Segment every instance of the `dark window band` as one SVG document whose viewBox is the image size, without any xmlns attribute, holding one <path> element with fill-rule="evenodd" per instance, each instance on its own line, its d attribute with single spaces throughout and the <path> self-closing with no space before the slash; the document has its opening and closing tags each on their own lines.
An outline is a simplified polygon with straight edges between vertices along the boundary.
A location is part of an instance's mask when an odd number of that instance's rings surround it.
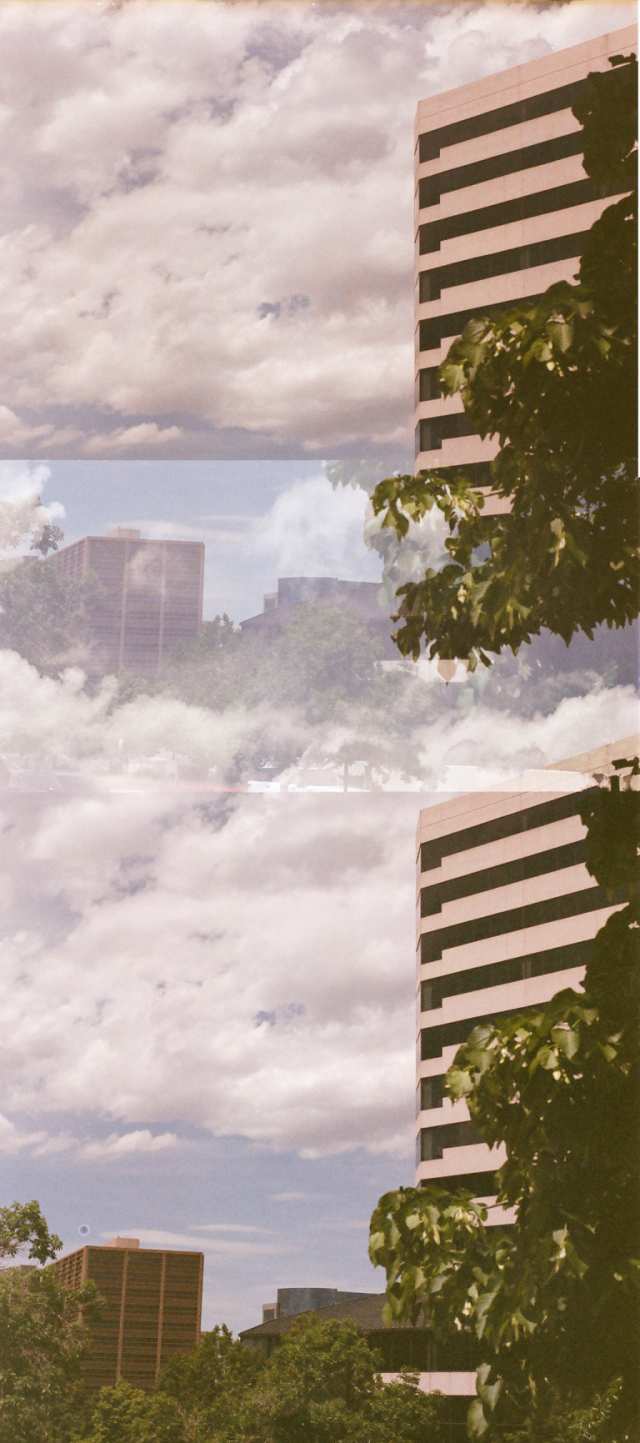
<svg viewBox="0 0 640 1443">
<path fill-rule="evenodd" d="M 582 254 L 589 231 L 583 231 L 531 244 L 508 249 L 501 252 L 472 257 L 466 260 L 419 273 L 419 303 L 423 304 L 440 299 L 442 290 L 567 259 L 579 258 Z"/>
<path fill-rule="evenodd" d="M 445 1148 L 481 1143 L 483 1139 L 474 1125 L 469 1120 L 456 1123 L 452 1123 L 421 1129 L 416 1140 L 416 1163 L 441 1159 Z"/>
<path fill-rule="evenodd" d="M 586 967 L 592 950 L 592 941 L 571 944 L 493 963 L 421 982 L 420 990 L 420 1010 L 425 1012 L 441 1008 L 444 998 L 463 995 L 467 993 L 566 970 L 580 966 Z M 433 1106 L 441 1105 L 434 1101 Z"/>
<path fill-rule="evenodd" d="M 579 130 L 552 139 L 467 164 L 421 179 L 418 185 L 419 208 L 423 209 L 439 203 L 441 195 L 527 169 L 568 157 L 583 152 L 583 133 Z"/>
<path fill-rule="evenodd" d="M 541 1011 L 543 1003 L 537 1007 L 527 1006 L 502 1010 L 481 1016 L 457 1020 L 453 1022 L 421 1030 L 419 1040 L 419 1061 L 425 1061 L 440 1057 L 444 1047 L 459 1046 L 466 1042 L 474 1028 L 484 1024 L 490 1024 L 499 1020 Z"/>
<path fill-rule="evenodd" d="M 443 126 L 420 135 L 418 140 L 419 162 L 423 163 L 438 157 L 442 149 L 471 139 L 570 108 L 589 84 L 589 79 L 585 78 L 540 94 Z"/>
<path fill-rule="evenodd" d="M 442 241 L 495 228 L 503 225 L 570 208 L 601 198 L 602 194 L 591 179 L 584 179 L 456 215 L 443 217 L 438 220 L 420 225 L 418 229 L 420 255 L 438 251 Z M 614 189 L 604 194 L 615 194 Z"/>
<path fill-rule="evenodd" d="M 578 793 L 565 794 L 542 803 L 497 817 L 493 819 L 422 843 L 420 850 L 421 871 L 428 871 L 440 866 L 443 857 L 455 855 L 474 848 L 577 815 L 582 798 L 598 790 L 594 787 Z"/>
<path fill-rule="evenodd" d="M 440 398 L 442 393 L 439 385 L 438 374 L 439 366 L 420 369 L 415 377 L 415 401 L 416 405 L 423 401 L 429 401 Z"/>
<path fill-rule="evenodd" d="M 420 420 L 416 429 L 416 455 L 421 452 L 441 449 L 443 440 L 478 434 L 473 424 L 464 412 L 459 412 L 454 414 Z"/>
<path fill-rule="evenodd" d="M 452 338 L 460 335 L 469 320 L 479 316 L 487 316 L 519 306 L 534 305 L 540 298 L 540 293 L 507 301 L 494 302 L 488 305 L 474 307 L 461 311 L 419 321 L 418 335 L 419 351 L 439 349 L 443 338 L 448 337 Z"/>
<path fill-rule="evenodd" d="M 417 1090 L 417 1113 L 442 1107 L 444 1095 L 444 1075 L 440 1074 L 432 1077 L 421 1078 Z"/>
<path fill-rule="evenodd" d="M 488 916 L 473 918 L 468 921 L 423 934 L 421 940 L 421 962 L 425 964 L 442 958 L 442 951 L 459 946 L 573 916 L 579 915 L 611 905 L 613 900 L 600 887 L 591 887 L 579 892 L 571 893 L 501 912 Z M 615 894 L 614 901 L 625 900 Z"/>
<path fill-rule="evenodd" d="M 446 1190 L 454 1192 L 458 1189 L 464 1189 L 472 1192 L 474 1196 L 494 1196 L 496 1192 L 496 1177 L 495 1170 L 446 1176 L 421 1180 L 420 1186 L 425 1187 L 433 1184 Z"/>
<path fill-rule="evenodd" d="M 440 913 L 444 904 L 537 876 L 545 875 L 584 862 L 586 853 L 586 840 L 579 840 L 475 872 L 449 879 L 420 889 L 421 917 L 427 917 Z"/>
<path fill-rule="evenodd" d="M 408 1325 L 370 1331 L 366 1336 L 367 1345 L 379 1356 L 383 1372 L 396 1373 L 406 1368 L 418 1372 L 449 1371 L 473 1372 L 479 1360 L 479 1347 L 473 1337 L 435 1338 L 431 1330 Z M 459 1438 L 461 1443 L 466 1443 L 467 1434 L 464 1422 L 469 1403 L 469 1396 L 455 1397 L 446 1399 L 447 1408 L 443 1437 L 450 1443 Z"/>
</svg>

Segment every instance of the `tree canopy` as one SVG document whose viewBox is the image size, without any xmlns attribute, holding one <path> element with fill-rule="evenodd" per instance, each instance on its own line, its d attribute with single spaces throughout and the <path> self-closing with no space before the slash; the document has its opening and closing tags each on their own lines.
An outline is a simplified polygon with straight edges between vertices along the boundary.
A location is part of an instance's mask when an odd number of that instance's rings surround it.
<svg viewBox="0 0 640 1443">
<path fill-rule="evenodd" d="M 614 904 L 620 904 L 596 936 L 581 993 L 565 988 L 540 1010 L 477 1027 L 458 1052 L 444 1082 L 450 1098 L 464 1101 L 484 1142 L 506 1145 L 507 1161 L 497 1174 L 498 1204 L 516 1212 L 510 1229 L 487 1225 L 487 1209 L 465 1192 L 450 1193 L 434 1185 L 388 1193 L 380 1201 L 371 1221 L 370 1256 L 387 1270 L 387 1317 L 425 1317 L 439 1329 L 476 1335 L 483 1355 L 470 1421 L 476 1437 L 517 1426 L 542 1443 L 560 1403 L 566 1414 L 601 1410 L 598 1440 L 636 1440 L 639 1415 L 640 1166 L 639 905 L 640 792 L 621 788 L 616 774 L 609 785 L 584 794 L 580 811 L 588 830 L 586 867 Z M 620 761 L 627 783 L 639 770 L 637 762 Z"/>
<path fill-rule="evenodd" d="M 550 287 L 535 305 L 521 305 L 470 320 L 439 369 L 443 395 L 459 394 L 480 437 L 497 436 L 500 449 L 490 466 L 490 487 L 496 497 L 509 499 L 509 510 L 494 516 L 485 513 L 485 495 L 465 469 L 391 477 L 377 485 L 372 508 L 399 537 L 436 506 L 449 527 L 446 564 L 399 588 L 397 644 L 402 654 L 418 656 L 424 640 L 431 656 L 466 659 L 472 668 L 509 646 L 513 651 L 546 628 L 568 641 L 579 630 L 591 636 L 596 625 L 623 626 L 638 615 L 637 372 L 637 67 L 635 56 L 616 56 L 609 72 L 594 73 L 573 111 L 583 128 L 584 168 L 604 195 L 626 193 L 605 210 L 587 235 L 577 285 L 562 281 Z"/>
</svg>

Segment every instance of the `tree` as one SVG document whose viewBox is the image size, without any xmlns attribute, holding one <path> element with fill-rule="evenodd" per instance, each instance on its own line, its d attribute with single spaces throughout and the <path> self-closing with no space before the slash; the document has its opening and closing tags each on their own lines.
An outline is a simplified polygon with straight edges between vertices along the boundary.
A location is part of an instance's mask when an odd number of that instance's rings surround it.
<svg viewBox="0 0 640 1443">
<path fill-rule="evenodd" d="M 539 1012 L 477 1027 L 457 1054 L 444 1085 L 451 1099 L 463 1099 L 485 1143 L 505 1143 L 508 1159 L 497 1175 L 498 1203 L 515 1211 L 515 1224 L 508 1230 L 487 1226 L 487 1210 L 467 1193 L 452 1194 L 432 1185 L 389 1193 L 380 1200 L 371 1222 L 370 1256 L 387 1270 L 387 1317 L 424 1316 L 436 1327 L 475 1335 L 483 1355 L 478 1372 L 478 1395 L 469 1419 L 476 1436 L 516 1427 L 537 1443 L 558 1442 L 549 1420 L 586 1410 L 597 1420 L 599 1440 L 636 1440 L 640 1408 L 639 1260 L 640 1014 L 640 888 L 637 862 L 640 845 L 640 793 L 627 785 L 640 771 L 637 759 L 614 764 L 626 774 L 627 790 L 620 790 L 619 777 L 583 798 L 579 814 L 588 829 L 586 867 L 613 902 L 625 902 L 597 933 L 581 993 L 562 990 Z"/>
<path fill-rule="evenodd" d="M 256 1383 L 263 1366 L 262 1354 L 245 1346 L 238 1340 L 234 1340 L 230 1331 L 223 1325 L 205 1334 L 199 1346 L 190 1353 L 176 1356 L 163 1371 L 158 1383 L 158 1393 L 171 1400 L 183 1417 L 197 1422 L 199 1433 L 222 1437 L 232 1427 L 237 1416 L 239 1404 L 248 1390 Z"/>
<path fill-rule="evenodd" d="M 85 608 L 95 589 L 93 580 L 74 581 L 61 576 L 50 564 L 35 558 L 24 558 L 0 574 L 0 647 L 16 651 L 45 674 L 55 675 L 63 667 L 84 656 L 90 642 L 90 622 Z"/>
<path fill-rule="evenodd" d="M 384 1385 L 376 1371 L 377 1361 L 359 1327 L 351 1323 L 321 1322 L 312 1313 L 297 1320 L 278 1346 L 240 1411 L 238 1431 L 229 1435 L 239 1443 L 347 1443 L 443 1443 L 440 1396 L 420 1394 L 414 1380 L 408 1378 L 398 1384 Z"/>
<path fill-rule="evenodd" d="M 637 407 L 637 174 L 634 144 L 637 133 L 637 66 L 635 57 L 616 56 L 608 73 L 595 73 L 573 111 L 583 126 L 584 169 L 605 195 L 629 192 L 604 212 L 588 234 L 577 284 L 557 283 L 534 306 L 519 306 L 469 322 L 439 370 L 444 395 L 461 394 L 465 409 L 481 437 L 497 435 L 500 449 L 490 468 L 491 490 L 510 504 L 510 510 L 498 516 L 484 515 L 484 496 L 463 470 L 391 477 L 376 486 L 372 508 L 401 537 L 436 506 L 449 527 L 447 564 L 399 588 L 397 645 L 404 655 L 419 656 L 423 636 L 431 656 L 466 659 L 471 669 L 508 646 L 514 651 L 546 628 L 568 641 L 579 630 L 591 636 L 596 625 L 623 626 L 638 615 Z"/>
<path fill-rule="evenodd" d="M 37 1201 L 33 1200 L 25 1205 L 15 1202 L 11 1205 L 0 1208 L 0 1256 L 13 1258 L 29 1244 L 28 1256 L 43 1264 L 54 1257 L 62 1247 L 62 1241 L 57 1235 L 50 1232 Z"/>
<path fill-rule="evenodd" d="M 90 1432 L 83 1438 L 82 1443 L 186 1443 L 190 1435 L 186 1430 L 186 1423 L 172 1399 L 165 1395 L 149 1395 L 143 1390 L 134 1388 L 125 1381 L 121 1381 L 114 1387 L 105 1387 L 98 1392 L 91 1408 Z"/>
<path fill-rule="evenodd" d="M 75 1290 L 60 1288 L 50 1270 L 14 1267 L 0 1273 L 0 1443 L 68 1443 L 82 1417 L 83 1398 L 81 1379 L 82 1361 L 88 1350 L 89 1336 L 83 1325 L 82 1314 L 97 1307 L 95 1286 L 90 1282 Z M 12 1258 L 28 1246 L 28 1256 L 43 1264 L 63 1246 L 60 1239 L 50 1232 L 36 1201 L 23 1205 L 15 1203 L 0 1210 L 0 1255 Z"/>
</svg>

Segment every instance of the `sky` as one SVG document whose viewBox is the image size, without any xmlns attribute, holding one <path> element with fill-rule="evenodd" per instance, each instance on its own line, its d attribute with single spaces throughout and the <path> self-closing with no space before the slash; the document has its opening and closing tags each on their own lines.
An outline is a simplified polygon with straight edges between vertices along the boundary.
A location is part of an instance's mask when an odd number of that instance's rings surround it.
<svg viewBox="0 0 640 1443">
<path fill-rule="evenodd" d="M 411 460 L 413 355 L 413 123 L 417 100 L 633 22 L 636 8 L 621 3 L 447 4 L 268 0 L 225 3 L 160 0 L 31 4 L 0 4 L 0 41 L 4 70 L 0 125 L 1 263 L 0 272 L 0 454 L 6 457 L 296 459 L 351 456 Z"/>
<path fill-rule="evenodd" d="M 206 542 L 205 616 L 226 611 L 236 622 L 258 611 L 282 574 L 377 580 L 382 560 L 366 543 L 367 497 L 363 490 L 329 485 L 321 460 L 363 457 L 395 470 L 411 463 L 412 333 L 412 128 L 416 99 L 630 22 L 633 8 L 616 4 L 492 5 L 231 3 L 68 4 L 0 4 L 0 38 L 6 67 L 0 173 L 3 190 L 0 391 L 0 499 L 40 496 L 69 541 L 119 525 Z M 414 1089 L 414 832 L 420 805 L 632 733 L 638 720 L 634 687 L 601 677 L 534 717 L 456 703 L 411 738 L 420 764 L 408 783 L 396 758 L 379 793 L 319 796 L 103 791 L 99 781 L 121 748 L 133 759 L 178 751 L 225 787 L 242 747 L 294 736 L 304 759 L 341 747 L 350 735 L 275 708 L 216 713 L 167 697 L 135 699 L 114 712 L 109 691 L 90 696 L 76 667 L 54 681 L 7 651 L 0 654 L 0 754 L 57 755 L 97 776 L 95 795 L 0 797 L 2 932 L 0 1106 L 1 1202 L 37 1196 L 66 1250 L 115 1235 L 206 1251 L 204 1325 L 251 1326 L 280 1285 L 383 1290 L 366 1257 L 367 1219 L 381 1192 L 412 1180 Z"/>
</svg>

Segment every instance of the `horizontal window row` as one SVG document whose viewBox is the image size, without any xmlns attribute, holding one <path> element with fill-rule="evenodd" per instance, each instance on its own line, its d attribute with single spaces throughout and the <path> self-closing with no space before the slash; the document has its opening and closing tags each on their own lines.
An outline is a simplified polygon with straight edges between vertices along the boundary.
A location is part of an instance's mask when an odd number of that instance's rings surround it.
<svg viewBox="0 0 640 1443">
<path fill-rule="evenodd" d="M 416 426 L 415 433 L 416 456 L 422 452 L 442 449 L 443 440 L 458 438 L 470 435 L 478 435 L 475 427 L 464 412 L 459 412 L 452 414 L 420 420 Z"/>
<path fill-rule="evenodd" d="M 441 290 L 488 279 L 493 277 L 581 256 L 589 232 L 583 231 L 505 250 L 500 252 L 477 256 L 419 273 L 419 302 L 423 304 L 440 299 Z"/>
<path fill-rule="evenodd" d="M 440 398 L 442 394 L 438 377 L 439 369 L 438 365 L 420 369 L 417 373 L 415 380 L 415 389 L 414 396 L 415 404 Z"/>
<path fill-rule="evenodd" d="M 487 916 L 473 918 L 463 922 L 423 934 L 420 940 L 421 963 L 425 964 L 442 958 L 442 951 L 494 937 L 597 910 L 611 904 L 612 899 L 600 887 L 591 887 L 579 892 L 554 897 Z M 625 900 L 622 895 L 616 895 L 613 900 Z"/>
<path fill-rule="evenodd" d="M 422 843 L 420 850 L 420 865 L 423 872 L 432 870 L 441 865 L 442 858 L 454 855 L 577 815 L 582 798 L 595 793 L 596 787 L 581 792 L 563 795 L 436 838 Z"/>
<path fill-rule="evenodd" d="M 551 90 L 445 125 L 421 134 L 418 139 L 418 155 L 420 164 L 438 157 L 442 149 L 519 124 L 572 107 L 589 83 L 585 78 Z"/>
<path fill-rule="evenodd" d="M 593 944 L 590 940 L 566 945 L 492 963 L 424 981 L 420 984 L 420 1011 L 425 1012 L 441 1008 L 444 999 L 453 996 L 459 996 L 472 992 L 587 965 Z"/>
<path fill-rule="evenodd" d="M 473 1338 L 453 1336 L 449 1339 L 436 1338 L 429 1329 L 417 1327 L 393 1327 L 367 1333 L 367 1343 L 378 1355 L 383 1373 L 397 1373 L 404 1368 L 419 1372 L 450 1371 L 473 1372 L 479 1359 L 478 1346 Z M 465 1440 L 464 1417 L 470 1400 L 466 1397 L 448 1400 L 462 1405 L 459 1411 L 460 1439 Z"/>
<path fill-rule="evenodd" d="M 439 1074 L 435 1076 L 421 1078 L 416 1091 L 416 1116 L 422 1111 L 428 1111 L 442 1107 L 445 1094 L 444 1089 L 444 1074 Z"/>
<path fill-rule="evenodd" d="M 438 251 L 443 241 L 517 222 L 577 206 L 599 199 L 602 193 L 591 179 L 587 178 L 530 194 L 422 224 L 418 229 L 420 255 Z M 606 194 L 615 194 L 616 190 L 608 190 Z"/>
<path fill-rule="evenodd" d="M 443 338 L 448 337 L 452 338 L 460 335 L 469 320 L 479 316 L 491 315 L 516 305 L 521 306 L 532 305 L 540 299 L 540 293 L 512 300 L 496 302 L 489 305 L 477 306 L 460 311 L 419 321 L 418 334 L 419 351 L 439 349 Z"/>
<path fill-rule="evenodd" d="M 438 204 L 442 195 L 541 165 L 583 153 L 583 133 L 579 130 L 544 141 L 463 165 L 420 179 L 418 186 L 419 209 L 423 209 Z"/>
<path fill-rule="evenodd" d="M 420 916 L 427 917 L 440 913 L 444 904 L 567 868 L 584 862 L 586 853 L 586 842 L 582 839 L 549 849 L 457 877 L 422 888 L 420 892 Z"/>
<path fill-rule="evenodd" d="M 474 1197 L 490 1197 L 496 1195 L 496 1172 L 491 1170 L 449 1175 L 434 1179 L 423 1179 L 420 1184 L 421 1187 L 427 1187 L 433 1183 L 437 1186 L 452 1192 L 462 1189 L 471 1192 Z"/>
<path fill-rule="evenodd" d="M 416 1140 L 416 1166 L 421 1162 L 437 1160 L 443 1158 L 443 1149 L 482 1143 L 482 1138 L 476 1127 L 469 1121 L 454 1123 L 421 1129 Z"/>
<path fill-rule="evenodd" d="M 530 1006 L 507 1009 L 476 1017 L 459 1019 L 438 1026 L 422 1029 L 419 1036 L 418 1059 L 422 1062 L 440 1057 L 444 1048 L 452 1046 L 461 1046 L 469 1037 L 475 1027 L 536 1010 Z"/>
</svg>

